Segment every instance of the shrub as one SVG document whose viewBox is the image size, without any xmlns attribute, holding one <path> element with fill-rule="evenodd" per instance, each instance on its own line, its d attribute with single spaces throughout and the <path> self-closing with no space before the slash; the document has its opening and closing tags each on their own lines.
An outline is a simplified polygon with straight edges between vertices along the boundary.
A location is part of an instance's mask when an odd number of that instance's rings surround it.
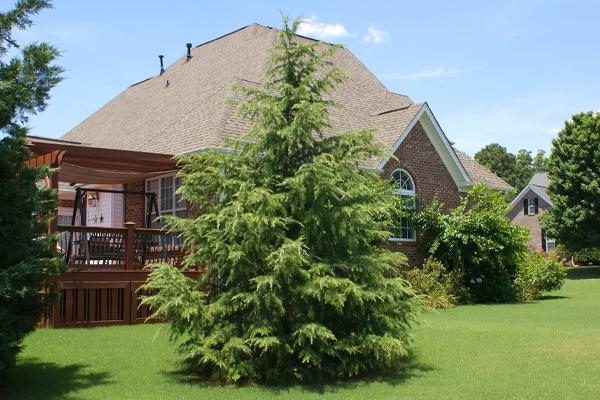
<svg viewBox="0 0 600 400">
<path fill-rule="evenodd" d="M 457 270 L 449 272 L 442 263 L 432 257 L 426 260 L 421 268 L 411 268 L 404 271 L 403 274 L 406 280 L 410 283 L 412 288 L 421 299 L 422 303 L 427 307 L 435 309 L 444 309 L 449 308 L 457 304 L 462 294 L 462 282 L 463 280 L 461 271 Z"/>
<path fill-rule="evenodd" d="M 600 248 L 587 248 L 576 251 L 572 251 L 562 244 L 558 244 L 556 248 L 556 254 L 560 257 L 566 260 L 571 260 L 573 256 L 576 262 L 583 265 L 587 265 L 600 264 Z"/>
<path fill-rule="evenodd" d="M 554 253 L 545 254 L 543 253 L 530 253 L 519 266 L 515 283 L 516 296 L 518 300 L 524 301 L 533 300 L 539 297 L 542 292 L 549 292 L 558 290 L 562 287 L 567 274 L 567 269 L 563 264 L 561 259 Z"/>
<path fill-rule="evenodd" d="M 576 257 L 576 260 L 582 264 L 588 264 L 586 265 L 596 264 L 600 264 L 600 248 L 587 248 L 579 250 L 575 253 Z"/>
<path fill-rule="evenodd" d="M 465 197 L 457 208 L 447 214 L 443 212 L 443 204 L 436 199 L 431 205 L 426 205 L 417 216 L 417 224 L 423 235 L 422 251 L 433 256 L 444 264 L 448 270 L 463 270 L 463 284 L 467 292 L 462 301 L 485 302 L 497 302 L 512 301 L 514 297 L 512 281 L 521 260 L 527 253 L 526 243 L 528 236 L 527 230 L 511 224 L 507 217 L 508 205 L 507 199 L 500 193 L 477 184 Z"/>
</svg>

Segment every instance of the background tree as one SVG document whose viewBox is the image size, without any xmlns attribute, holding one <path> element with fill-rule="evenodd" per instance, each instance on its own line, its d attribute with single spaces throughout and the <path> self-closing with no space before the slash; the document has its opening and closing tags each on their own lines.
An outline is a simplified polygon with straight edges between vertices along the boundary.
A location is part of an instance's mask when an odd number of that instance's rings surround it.
<svg viewBox="0 0 600 400">
<path fill-rule="evenodd" d="M 546 170 L 546 159 L 544 150 L 539 150 L 533 159 L 529 150 L 521 149 L 515 154 L 508 152 L 506 148 L 496 143 L 487 145 L 475 154 L 475 160 L 506 181 L 519 191 L 529 182 L 535 172 L 541 172 Z"/>
<path fill-rule="evenodd" d="M 515 167 L 516 157 L 512 154 L 508 152 L 506 148 L 496 143 L 487 145 L 475 154 L 475 160 L 506 181 L 510 184 L 514 186 L 514 180 L 516 173 Z"/>
<path fill-rule="evenodd" d="M 533 160 L 532 165 L 534 172 L 546 172 L 547 170 L 547 162 L 548 158 L 545 151 L 541 149 L 539 149 L 535 156 Z"/>
<path fill-rule="evenodd" d="M 46 43 L 32 44 L 21 49 L 12 36 L 14 29 L 25 29 L 31 25 L 31 16 L 50 6 L 47 1 L 24 0 L 17 2 L 12 10 L 0 14 L 0 134 L 4 136 L 0 143 L 0 381 L 8 368 L 13 364 L 23 337 L 34 328 L 36 322 L 52 298 L 42 291 L 45 279 L 59 270 L 58 260 L 52 257 L 46 224 L 54 203 L 51 192 L 38 189 L 36 183 L 50 172 L 46 169 L 34 169 L 26 166 L 25 161 L 31 156 L 25 147 L 28 116 L 44 109 L 49 96 L 50 89 L 59 82 L 61 69 L 51 64 L 58 55 L 57 50 Z M 10 48 L 21 51 L 9 60 L 5 59 Z"/>
<path fill-rule="evenodd" d="M 595 248 L 600 247 L 600 113 L 587 112 L 574 115 L 559 133 L 557 138 L 553 140 L 553 146 L 548 162 L 548 172 L 551 184 L 547 190 L 554 206 L 542 215 L 542 224 L 547 230 L 548 237 L 552 237 L 571 250 L 575 251 L 586 248 Z"/>
<path fill-rule="evenodd" d="M 187 362 L 197 370 L 223 380 L 255 379 L 259 380 L 341 378 L 365 372 L 401 366 L 408 353 L 409 329 L 414 317 L 412 294 L 399 274 L 399 266 L 405 262 L 405 256 L 384 249 L 397 200 L 390 185 L 369 170 L 356 167 L 365 159 L 379 153 L 372 131 L 362 130 L 338 136 L 321 136 L 330 125 L 327 108 L 335 105 L 322 96 L 345 78 L 344 74 L 327 60 L 338 47 L 298 39 L 295 35 L 299 20 L 291 26 L 285 21 L 272 55 L 272 67 L 268 70 L 265 88 L 239 87 L 238 91 L 248 100 L 240 104 L 240 113 L 252 121 L 251 131 L 243 140 L 228 143 L 236 152 L 228 153 L 209 151 L 181 159 L 183 184 L 181 194 L 201 214 L 193 219 L 167 219 L 171 231 L 181 234 L 190 252 L 184 261 L 187 266 L 203 265 L 207 270 L 195 282 L 171 265 L 155 265 L 145 290 L 157 290 L 158 294 L 144 298 L 144 303 L 151 305 L 155 316 L 169 319 L 174 336 L 185 338 L 180 348 Z"/>
</svg>

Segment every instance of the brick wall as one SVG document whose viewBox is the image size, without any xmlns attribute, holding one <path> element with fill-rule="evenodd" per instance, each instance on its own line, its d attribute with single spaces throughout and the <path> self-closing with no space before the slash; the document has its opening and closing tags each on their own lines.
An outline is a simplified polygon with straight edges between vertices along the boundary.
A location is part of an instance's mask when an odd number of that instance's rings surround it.
<svg viewBox="0 0 600 400">
<path fill-rule="evenodd" d="M 528 243 L 529 247 L 534 251 L 540 252 L 543 251 L 542 239 L 542 230 L 539 218 L 545 210 L 552 207 L 536 194 L 530 191 L 525 194 L 525 195 L 514 207 L 511 211 L 508 216 L 512 224 L 527 227 L 530 231 L 530 237 Z M 534 215 L 524 215 L 524 204 L 523 199 L 526 198 L 530 201 L 537 197 L 538 199 L 538 214 Z"/>
<path fill-rule="evenodd" d="M 124 199 L 125 203 L 125 215 L 124 222 L 135 222 L 138 227 L 145 227 L 145 196 L 139 195 L 134 195 L 126 194 Z M 125 191 L 136 192 L 145 192 L 145 181 L 142 180 L 137 182 L 125 184 L 124 189 Z"/>
<path fill-rule="evenodd" d="M 417 199 L 417 210 L 420 202 L 431 203 L 436 196 L 444 203 L 446 211 L 457 206 L 462 198 L 458 188 L 420 123 L 418 121 L 395 153 L 397 160 L 391 158 L 384 168 L 382 178 L 389 179 L 393 171 L 400 168 L 404 169 L 410 173 L 414 181 Z M 409 258 L 409 265 L 416 266 L 421 264 L 422 260 L 418 253 L 421 238 L 418 229 L 416 235 L 416 241 L 390 242 L 388 247 L 392 250 L 403 252 Z"/>
</svg>

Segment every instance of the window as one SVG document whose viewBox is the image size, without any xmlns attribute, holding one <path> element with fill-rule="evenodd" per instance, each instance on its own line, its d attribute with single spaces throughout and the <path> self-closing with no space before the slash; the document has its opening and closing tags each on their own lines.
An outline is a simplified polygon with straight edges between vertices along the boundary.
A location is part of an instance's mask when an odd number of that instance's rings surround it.
<svg viewBox="0 0 600 400">
<path fill-rule="evenodd" d="M 72 220 L 72 215 L 60 215 L 59 213 L 58 218 L 58 225 L 65 226 L 71 226 Z"/>
<path fill-rule="evenodd" d="M 534 215 L 538 214 L 538 199 L 537 197 L 535 198 L 526 198 L 522 201 L 524 201 L 524 214 L 527 215 Z"/>
<path fill-rule="evenodd" d="M 181 185 L 181 179 L 172 174 L 170 175 L 146 180 L 146 192 L 152 192 L 157 194 L 157 202 L 159 209 L 160 215 L 174 215 L 182 217 L 186 216 L 187 212 L 187 207 L 185 201 L 176 192 Z M 159 227 L 160 223 L 153 221 L 152 223 L 152 227 Z"/>
<path fill-rule="evenodd" d="M 546 252 L 550 252 L 555 250 L 556 248 L 556 243 L 555 239 L 546 239 L 545 238 L 546 244 L 545 248 Z"/>
<path fill-rule="evenodd" d="M 416 237 L 413 220 L 411 217 L 407 217 L 405 214 L 414 215 L 415 211 L 415 198 L 416 192 L 414 182 L 410 174 L 406 170 L 399 169 L 392 173 L 391 179 L 395 187 L 393 193 L 397 195 L 401 198 L 401 209 L 398 215 L 398 224 L 392 230 L 395 236 L 389 239 L 393 241 L 414 241 Z"/>
<path fill-rule="evenodd" d="M 535 203 L 533 201 L 529 201 L 528 208 L 528 214 L 531 215 L 535 215 Z"/>
</svg>

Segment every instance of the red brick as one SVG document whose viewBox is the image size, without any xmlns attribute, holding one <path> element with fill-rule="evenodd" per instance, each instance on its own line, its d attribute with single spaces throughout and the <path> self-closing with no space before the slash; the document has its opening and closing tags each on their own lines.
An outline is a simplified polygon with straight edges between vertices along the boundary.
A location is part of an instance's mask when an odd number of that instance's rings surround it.
<svg viewBox="0 0 600 400">
<path fill-rule="evenodd" d="M 460 203 L 461 195 L 458 188 L 420 123 L 418 121 L 394 154 L 397 160 L 392 158 L 385 166 L 382 175 L 383 179 L 389 179 L 394 171 L 401 168 L 409 172 L 414 180 L 418 207 L 420 203 L 430 203 L 437 197 L 443 202 L 446 211 L 456 207 Z M 421 238 L 420 231 L 416 230 L 416 241 L 390 242 L 388 248 L 396 251 L 400 251 L 406 255 L 410 266 L 416 266 L 421 264 L 422 260 L 418 253 Z"/>
</svg>

